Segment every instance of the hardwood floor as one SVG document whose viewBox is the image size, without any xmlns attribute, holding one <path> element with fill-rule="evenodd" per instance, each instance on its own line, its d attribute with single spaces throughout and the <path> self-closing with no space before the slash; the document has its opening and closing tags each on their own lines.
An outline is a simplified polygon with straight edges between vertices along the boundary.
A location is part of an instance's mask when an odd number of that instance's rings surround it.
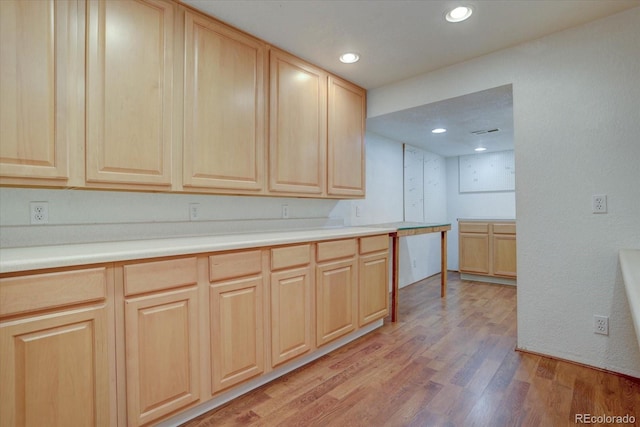
<svg viewBox="0 0 640 427">
<path fill-rule="evenodd" d="M 450 273 L 447 299 L 440 299 L 439 275 L 402 289 L 400 293 L 400 322 L 393 324 L 386 318 L 384 326 L 340 349 L 185 424 L 190 427 L 249 425 L 268 426 L 567 426 L 575 425 L 576 414 L 619 416 L 630 415 L 635 417 L 635 425 L 640 425 L 640 381 L 544 357 L 514 351 L 516 343 L 516 287 L 460 281 L 458 274 Z"/>
</svg>

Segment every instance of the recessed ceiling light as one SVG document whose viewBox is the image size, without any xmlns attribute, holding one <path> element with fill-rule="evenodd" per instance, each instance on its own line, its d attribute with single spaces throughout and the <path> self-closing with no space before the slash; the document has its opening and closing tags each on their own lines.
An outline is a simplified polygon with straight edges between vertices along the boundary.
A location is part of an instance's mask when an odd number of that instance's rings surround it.
<svg viewBox="0 0 640 427">
<path fill-rule="evenodd" d="M 459 6 L 449 11 L 446 15 L 446 21 L 454 23 L 461 22 L 467 19 L 472 15 L 473 11 L 471 7 L 463 6 Z"/>
<path fill-rule="evenodd" d="M 339 58 L 341 62 L 348 64 L 354 63 L 358 61 L 359 59 L 359 55 L 355 53 L 351 52 L 350 52 L 342 54 Z"/>
<path fill-rule="evenodd" d="M 436 128 L 431 131 L 431 132 L 435 134 L 445 133 L 447 130 L 444 128 Z"/>
<path fill-rule="evenodd" d="M 478 147 L 474 149 L 476 150 L 474 151 L 479 152 L 485 151 L 488 149 L 484 147 Z"/>
</svg>

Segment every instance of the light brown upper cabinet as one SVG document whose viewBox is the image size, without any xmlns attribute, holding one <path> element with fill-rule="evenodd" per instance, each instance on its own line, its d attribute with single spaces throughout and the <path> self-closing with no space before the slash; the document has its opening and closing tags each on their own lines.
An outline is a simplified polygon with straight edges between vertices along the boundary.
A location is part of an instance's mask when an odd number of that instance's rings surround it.
<svg viewBox="0 0 640 427">
<path fill-rule="evenodd" d="M 364 141 L 366 106 L 366 90 L 336 77 L 330 76 L 328 83 L 328 156 L 327 162 L 328 170 L 328 195 L 333 196 L 341 196 L 362 197 L 365 193 L 365 150 Z"/>
<path fill-rule="evenodd" d="M 207 17 L 185 11 L 185 69 L 183 186 L 189 190 L 205 189 L 245 191 L 256 193 L 264 189 L 265 142 L 266 44 Z"/>
<path fill-rule="evenodd" d="M 99 186 L 111 188 L 149 188 L 170 189 L 172 161 L 171 157 L 172 137 L 173 35 L 175 4 L 167 1 L 153 0 L 125 1 L 92 0 L 87 3 L 87 22 L 86 151 L 86 186 Z"/>
<path fill-rule="evenodd" d="M 83 66 L 76 56 L 82 48 L 76 35 L 77 27 L 77 2 L 48 0 L 36 1 L 2 0 L 0 6 L 0 138 L 0 175 L 3 184 L 27 185 L 66 186 L 70 175 L 69 152 L 74 140 L 79 136 L 77 130 L 82 123 L 73 107 L 78 104 L 78 68 Z"/>
<path fill-rule="evenodd" d="M 294 193 L 319 196 L 325 196 L 327 99 L 327 73 L 291 55 L 277 49 L 270 49 L 270 127 L 269 150 L 269 191 L 276 193 Z"/>
<path fill-rule="evenodd" d="M 261 40 L 171 0 L 0 0 L 0 138 L 0 185 L 89 188 L 98 189 L 329 198 L 359 198 L 365 195 L 365 160 L 364 143 L 366 91 Z"/>
</svg>

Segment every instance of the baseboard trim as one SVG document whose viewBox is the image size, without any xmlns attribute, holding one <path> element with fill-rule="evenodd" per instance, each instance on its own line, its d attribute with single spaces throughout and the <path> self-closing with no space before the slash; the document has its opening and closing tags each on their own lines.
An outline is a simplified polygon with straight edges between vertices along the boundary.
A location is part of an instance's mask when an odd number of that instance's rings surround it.
<svg viewBox="0 0 640 427">
<path fill-rule="evenodd" d="M 567 363 L 571 364 L 585 368 L 594 370 L 609 374 L 611 374 L 634 381 L 640 380 L 640 377 L 635 377 L 635 376 L 594 366 L 579 362 L 559 357 L 541 353 L 520 348 L 516 346 L 515 351 L 526 354 L 542 357 Z"/>
<path fill-rule="evenodd" d="M 460 273 L 460 279 L 462 280 L 477 281 L 487 283 L 493 283 L 497 284 L 506 285 L 517 286 L 517 279 L 511 279 L 498 277 L 478 275 L 466 273 Z"/>
</svg>

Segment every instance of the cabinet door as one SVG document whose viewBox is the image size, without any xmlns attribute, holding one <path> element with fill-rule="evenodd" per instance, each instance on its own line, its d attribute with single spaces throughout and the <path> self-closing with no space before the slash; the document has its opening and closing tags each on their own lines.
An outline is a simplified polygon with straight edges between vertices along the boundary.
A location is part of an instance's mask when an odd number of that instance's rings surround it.
<svg viewBox="0 0 640 427">
<path fill-rule="evenodd" d="M 261 191 L 264 185 L 265 104 L 266 46 L 259 41 L 215 21 L 187 11 L 185 15 L 185 35 L 186 55 L 185 60 L 184 161 L 184 187 Z"/>
<path fill-rule="evenodd" d="M 270 53 L 270 88 L 269 189 L 274 192 L 295 193 L 320 195 L 325 193 L 325 186 L 327 103 L 327 75 L 323 71 L 281 51 L 273 49 Z"/>
<path fill-rule="evenodd" d="M 273 367 L 294 358 L 311 350 L 312 346 L 311 324 L 312 320 L 312 282 L 311 267 L 287 270 L 271 274 L 271 337 L 272 363 Z"/>
<path fill-rule="evenodd" d="M 459 233 L 459 271 L 464 272 L 483 274 L 489 274 L 489 269 L 490 265 L 489 258 L 489 235 L 477 233 Z"/>
<path fill-rule="evenodd" d="M 76 20 L 76 3 L 69 1 L 42 0 L 38 1 L 1 0 L 0 7 L 0 174 L 3 183 L 28 183 L 32 185 L 64 186 L 69 178 L 68 154 L 76 133 L 73 124 L 76 118 L 71 107 L 77 102 L 78 76 L 75 72 L 79 61 L 75 61 L 75 43 L 79 42 L 73 31 Z"/>
<path fill-rule="evenodd" d="M 87 128 L 86 155 L 86 178 L 88 186 L 94 183 L 115 183 L 147 186 L 170 187 L 171 181 L 172 84 L 174 3 L 157 0 L 130 0 L 122 1 L 92 0 L 87 3 L 87 32 L 88 38 L 87 61 L 86 116 Z"/>
<path fill-rule="evenodd" d="M 107 304 L 59 312 L 20 320 L 8 321 L 0 324 L 0 400 L 0 426 L 115 426 L 116 420 L 110 417 L 110 375 L 109 352 L 114 350 L 112 345 L 108 345 L 108 312 Z"/>
<path fill-rule="evenodd" d="M 127 299 L 125 303 L 127 410 L 128 425 L 136 426 L 148 423 L 198 400 L 199 396 L 199 378 L 197 289 L 193 287 Z"/>
<path fill-rule="evenodd" d="M 515 278 L 517 276 L 516 259 L 516 235 L 511 235 L 493 234 L 493 274 L 503 276 L 511 277 Z"/>
<path fill-rule="evenodd" d="M 316 313 L 317 319 L 316 326 L 317 330 L 316 341 L 318 346 L 325 344 L 356 329 L 357 317 L 357 310 L 356 263 L 355 258 L 341 261 L 318 265 L 316 281 Z"/>
<path fill-rule="evenodd" d="M 366 111 L 366 90 L 330 75 L 329 79 L 328 102 L 328 157 L 327 161 L 328 171 L 328 194 L 339 196 L 365 196 L 365 151 L 364 138 Z"/>
<path fill-rule="evenodd" d="M 212 377 L 212 389 L 214 393 L 239 383 L 254 376 L 261 374 L 264 370 L 264 353 L 263 280 L 261 276 L 228 281 L 212 284 L 210 288 L 211 367 Z"/>
<path fill-rule="evenodd" d="M 389 272 L 388 268 L 389 258 L 388 253 L 382 254 L 374 254 L 360 257 L 359 264 L 359 325 L 363 326 L 373 321 L 384 317 L 388 314 L 389 296 Z"/>
</svg>

